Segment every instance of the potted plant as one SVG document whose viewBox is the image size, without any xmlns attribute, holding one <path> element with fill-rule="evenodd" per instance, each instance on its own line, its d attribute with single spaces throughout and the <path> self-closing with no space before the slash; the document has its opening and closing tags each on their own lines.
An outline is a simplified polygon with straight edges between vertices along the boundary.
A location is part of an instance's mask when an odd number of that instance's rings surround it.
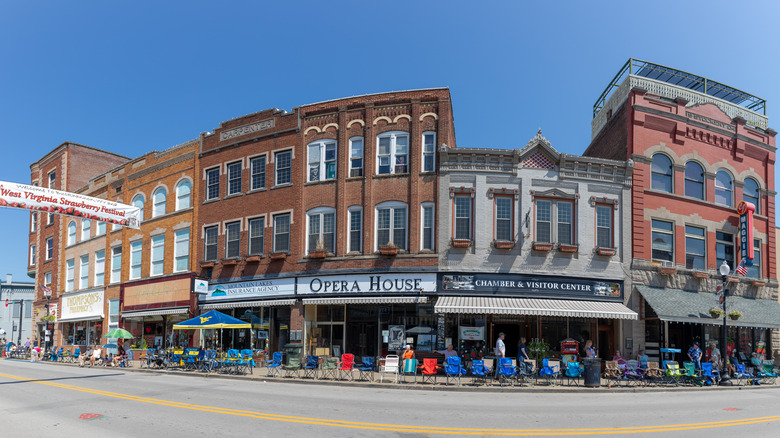
<svg viewBox="0 0 780 438">
<path fill-rule="evenodd" d="M 455 248 L 467 248 L 471 246 L 471 240 L 469 239 L 453 239 L 452 242 L 452 246 Z"/>
<path fill-rule="evenodd" d="M 322 240 L 318 240 L 315 249 L 310 251 L 309 256 L 310 258 L 315 259 L 320 259 L 325 258 L 326 254 L 326 252 L 323 241 Z"/>
<path fill-rule="evenodd" d="M 737 320 L 743 317 L 743 315 L 740 311 L 736 310 L 731 310 L 733 311 L 729 311 L 728 314 L 729 318 L 733 320 Z"/>
<path fill-rule="evenodd" d="M 383 255 L 392 256 L 397 255 L 398 251 L 398 247 L 393 243 L 395 242 L 390 241 L 385 245 L 380 247 L 380 253 Z"/>
<path fill-rule="evenodd" d="M 719 308 L 713 308 L 709 310 L 710 315 L 714 318 L 721 318 L 723 315 L 723 310 Z"/>
<path fill-rule="evenodd" d="M 538 362 L 545 358 L 550 348 L 549 344 L 545 343 L 543 340 L 535 339 L 527 345 L 529 355 Z"/>
</svg>

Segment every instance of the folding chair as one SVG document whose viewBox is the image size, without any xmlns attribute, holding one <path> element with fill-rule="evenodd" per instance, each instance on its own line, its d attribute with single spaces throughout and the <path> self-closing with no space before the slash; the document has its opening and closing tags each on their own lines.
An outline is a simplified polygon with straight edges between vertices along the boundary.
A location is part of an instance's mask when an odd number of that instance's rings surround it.
<svg viewBox="0 0 780 438">
<path fill-rule="evenodd" d="M 339 370 L 339 379 L 344 380 L 348 380 L 352 381 L 354 377 L 353 375 L 354 365 L 354 355 L 350 353 L 342 354 Z"/>
<path fill-rule="evenodd" d="M 303 368 L 304 374 L 304 378 L 310 377 L 316 380 L 317 376 L 317 372 L 319 368 L 319 356 L 316 356 L 308 355 L 306 364 Z"/>
<path fill-rule="evenodd" d="M 647 362 L 647 368 L 644 375 L 645 377 L 645 381 L 655 383 L 659 383 L 663 381 L 664 373 L 660 368 L 658 362 Z"/>
<path fill-rule="evenodd" d="M 381 364 L 379 369 L 380 379 L 380 383 L 383 382 L 383 378 L 384 374 L 392 374 L 394 383 L 398 383 L 399 365 L 399 357 L 396 355 L 387 355 L 384 360 L 384 364 Z"/>
<path fill-rule="evenodd" d="M 282 367 L 285 371 L 285 377 L 290 377 L 291 375 L 295 375 L 295 377 L 299 377 L 299 373 L 301 369 L 301 361 L 299 355 L 288 354 L 287 363 Z"/>
<path fill-rule="evenodd" d="M 418 364 L 417 359 L 405 359 L 403 362 L 403 366 L 401 372 L 401 381 L 405 384 L 405 375 L 414 375 L 414 383 L 416 383 L 416 380 L 418 368 Z"/>
<path fill-rule="evenodd" d="M 484 360 L 478 359 L 480 360 L 472 360 L 472 364 L 470 368 L 470 371 L 473 377 L 473 382 L 476 386 L 480 380 L 487 385 L 487 381 L 490 374 L 490 370 L 484 365 Z"/>
<path fill-rule="evenodd" d="M 217 368 L 219 364 L 216 358 L 217 353 L 216 350 L 206 350 L 202 359 L 199 364 L 199 369 L 202 371 L 206 371 L 208 375 L 212 370 Z"/>
<path fill-rule="evenodd" d="M 436 358 L 424 358 L 423 363 L 421 375 L 422 375 L 422 379 L 421 383 L 429 382 L 435 385 L 436 383 L 436 378 L 439 367 Z"/>
<path fill-rule="evenodd" d="M 629 385 L 633 384 L 636 385 L 644 384 L 645 371 L 641 369 L 639 365 L 639 361 L 635 360 L 628 360 L 626 364 L 626 368 L 624 374 Z"/>
<path fill-rule="evenodd" d="M 324 361 L 321 367 L 320 379 L 328 378 L 329 375 L 333 380 L 337 379 L 338 363 L 338 359 L 334 357 L 327 357 Z"/>
<path fill-rule="evenodd" d="M 569 386 L 573 382 L 577 386 L 579 386 L 579 381 L 584 371 L 584 365 L 580 364 L 580 362 L 572 361 L 566 362 L 566 368 L 564 372 L 564 376 Z"/>
<path fill-rule="evenodd" d="M 552 360 L 547 359 L 543 359 L 543 365 L 540 371 L 540 376 L 546 380 L 554 386 L 557 382 L 560 372 L 560 362 Z"/>
<path fill-rule="evenodd" d="M 457 383 L 458 386 L 462 385 L 460 380 L 461 376 L 466 374 L 466 370 L 461 366 L 461 361 L 460 357 L 455 356 L 447 357 L 445 368 L 444 368 L 446 379 L 445 384 L 449 385 L 450 379 Z"/>
<path fill-rule="evenodd" d="M 701 377 L 704 381 L 706 385 L 718 384 L 720 380 L 720 371 L 713 369 L 713 363 L 702 363 Z"/>
<path fill-rule="evenodd" d="M 81 354 L 81 351 L 79 347 L 76 347 L 74 350 L 73 354 L 70 357 L 70 361 L 71 363 L 75 363 L 79 361 L 79 358 Z"/>
<path fill-rule="evenodd" d="M 671 384 L 678 385 L 683 381 L 684 376 L 679 367 L 678 362 L 674 361 L 664 361 L 665 375 L 665 381 Z"/>
<path fill-rule="evenodd" d="M 373 381 L 373 374 L 374 370 L 375 358 L 373 357 L 361 357 L 361 364 L 358 368 L 359 372 L 359 379 L 362 380 L 364 379 L 369 381 Z"/>
<path fill-rule="evenodd" d="M 268 372 L 267 377 L 281 377 L 282 366 L 283 354 L 282 352 L 274 352 L 273 355 L 272 363 L 267 365 Z"/>
<path fill-rule="evenodd" d="M 496 368 L 496 374 L 497 374 L 500 386 L 504 386 L 505 383 L 509 383 L 510 387 L 514 385 L 514 381 L 516 377 L 516 366 L 512 365 L 513 359 L 505 357 L 498 359 L 498 365 Z"/>
<path fill-rule="evenodd" d="M 762 364 L 762 377 L 765 383 L 770 384 L 774 384 L 776 379 L 778 375 L 774 370 L 772 361 L 765 360 Z"/>
<path fill-rule="evenodd" d="M 736 371 L 732 377 L 737 380 L 737 385 L 749 384 L 752 379 L 754 379 L 754 376 L 746 370 L 745 364 L 737 364 L 736 367 Z"/>
<path fill-rule="evenodd" d="M 253 355 L 253 351 L 250 349 L 244 349 L 239 352 L 239 356 L 238 361 L 236 365 L 236 373 L 244 375 L 248 372 L 253 375 L 254 362 Z"/>
</svg>

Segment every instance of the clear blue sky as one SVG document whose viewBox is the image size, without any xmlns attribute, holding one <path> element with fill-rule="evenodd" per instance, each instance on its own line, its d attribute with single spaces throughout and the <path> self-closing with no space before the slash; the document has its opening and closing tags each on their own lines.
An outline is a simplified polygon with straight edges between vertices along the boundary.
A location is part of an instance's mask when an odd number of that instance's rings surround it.
<svg viewBox="0 0 780 438">
<path fill-rule="evenodd" d="M 775 2 L 593 1 L 513 2 L 436 1 L 294 1 L 50 1 L 0 1 L 0 170 L 0 181 L 30 182 L 29 165 L 66 140 L 134 157 L 190 140 L 228 119 L 272 107 L 288 109 L 307 103 L 375 92 L 447 86 L 452 93 L 457 141 L 461 147 L 515 148 L 524 146 L 540 127 L 558 151 L 580 155 L 589 143 L 593 102 L 627 59 L 633 57 L 696 73 L 766 98 L 771 127 L 780 131 L 773 109 L 780 104 L 777 51 L 780 35 Z M 0 208 L 3 250 L 0 254 L 0 279 L 7 273 L 26 281 L 28 212 Z"/>
</svg>

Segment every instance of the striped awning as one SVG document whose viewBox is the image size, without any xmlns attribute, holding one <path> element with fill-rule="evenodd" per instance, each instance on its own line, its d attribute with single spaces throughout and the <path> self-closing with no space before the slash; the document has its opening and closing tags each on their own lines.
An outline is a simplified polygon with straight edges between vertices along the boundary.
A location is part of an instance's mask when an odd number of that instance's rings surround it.
<svg viewBox="0 0 780 438">
<path fill-rule="evenodd" d="M 436 313 L 485 314 L 510 315 L 531 315 L 593 318 L 628 319 L 638 319 L 638 314 L 620 303 L 610 302 L 541 299 L 521 298 L 485 297 L 461 296 L 445 296 L 439 298 L 434 308 Z"/>
<path fill-rule="evenodd" d="M 83 321 L 91 321 L 100 320 L 104 319 L 104 317 L 100 315 L 95 315 L 97 316 L 83 317 L 79 317 L 64 319 L 59 319 L 55 322 L 60 323 L 76 322 Z"/>
<path fill-rule="evenodd" d="M 206 303 L 201 306 L 201 310 L 227 309 L 250 307 L 266 307 L 289 306 L 295 304 L 295 299 L 285 299 L 281 300 L 268 300 L 254 301 L 232 302 L 228 302 Z"/>
<path fill-rule="evenodd" d="M 417 303 L 427 303 L 428 301 L 427 297 L 423 296 L 400 297 L 376 296 L 374 297 L 340 297 L 318 298 L 311 298 L 302 300 L 304 304 L 394 304 Z"/>
<path fill-rule="evenodd" d="M 167 315 L 189 313 L 189 307 L 179 307 L 177 308 L 173 308 L 155 309 L 139 311 L 132 311 L 122 312 L 122 318 L 132 318 L 150 316 L 154 316 Z"/>
</svg>

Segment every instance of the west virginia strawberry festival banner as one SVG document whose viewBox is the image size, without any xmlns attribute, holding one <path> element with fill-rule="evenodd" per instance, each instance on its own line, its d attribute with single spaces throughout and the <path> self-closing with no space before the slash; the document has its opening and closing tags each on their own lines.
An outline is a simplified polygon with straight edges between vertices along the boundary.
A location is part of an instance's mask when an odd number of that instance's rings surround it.
<svg viewBox="0 0 780 438">
<path fill-rule="evenodd" d="M 52 213 L 102 221 L 138 229 L 140 225 L 141 212 L 139 208 L 107 200 L 36 186 L 0 181 L 0 206 Z"/>
</svg>

